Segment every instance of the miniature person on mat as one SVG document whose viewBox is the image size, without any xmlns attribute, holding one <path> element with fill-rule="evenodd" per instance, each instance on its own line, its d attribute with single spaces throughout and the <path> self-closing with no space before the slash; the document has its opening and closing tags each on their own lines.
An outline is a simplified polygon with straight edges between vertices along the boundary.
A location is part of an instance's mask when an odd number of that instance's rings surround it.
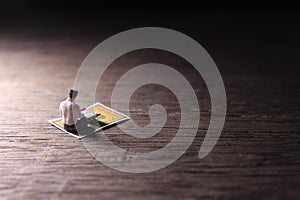
<svg viewBox="0 0 300 200">
<path fill-rule="evenodd" d="M 69 96 L 66 100 L 61 102 L 59 107 L 59 111 L 63 121 L 64 125 L 64 129 L 69 132 L 74 134 L 78 134 L 75 124 L 76 124 L 78 120 L 83 118 L 85 117 L 81 114 L 80 107 L 79 105 L 75 103 L 75 100 L 78 94 L 78 91 L 74 90 L 70 90 L 69 95 Z"/>
<path fill-rule="evenodd" d="M 65 100 L 60 103 L 59 110 L 61 116 L 64 124 L 64 129 L 69 132 L 78 135 L 78 133 L 77 129 L 86 127 L 88 119 L 92 119 L 98 116 L 96 115 L 87 118 L 81 113 L 80 106 L 74 102 L 78 94 L 78 91 L 74 90 L 71 89 L 69 93 L 69 97 Z"/>
</svg>

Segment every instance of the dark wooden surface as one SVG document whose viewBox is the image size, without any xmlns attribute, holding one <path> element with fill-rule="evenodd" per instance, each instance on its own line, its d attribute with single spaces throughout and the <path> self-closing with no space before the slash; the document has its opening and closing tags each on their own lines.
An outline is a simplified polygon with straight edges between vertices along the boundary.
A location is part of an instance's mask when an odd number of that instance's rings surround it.
<svg viewBox="0 0 300 200">
<path fill-rule="evenodd" d="M 166 52 L 145 51 L 123 57 L 118 60 L 108 69 L 98 88 L 97 98 L 100 102 L 109 105 L 111 92 L 116 80 L 133 65 L 151 61 L 160 61 L 177 69 L 189 79 L 197 94 L 201 110 L 201 119 L 198 134 L 192 145 L 184 155 L 174 163 L 167 167 L 158 171 L 146 174 L 132 174 L 119 172 L 103 165 L 89 154 L 80 140 L 63 133 L 50 125 L 47 120 L 58 116 L 58 104 L 66 96 L 68 89 L 72 87 L 78 67 L 89 51 L 109 34 L 99 35 L 93 41 L 89 38 L 65 35 L 50 37 L 2 34 L 0 40 L 0 199 L 257 199 L 298 199 L 300 186 L 299 164 L 300 152 L 299 146 L 300 116 L 299 106 L 300 94 L 298 73 L 284 67 L 273 70 L 255 63 L 247 63 L 236 61 L 229 54 L 222 56 L 222 47 L 220 52 L 209 47 L 220 70 L 226 87 L 228 102 L 228 112 L 223 132 L 217 144 L 211 153 L 203 159 L 198 159 L 198 152 L 207 129 L 210 115 L 210 101 L 206 87 L 202 80 L 186 62 Z M 131 151 L 148 152 L 163 146 L 173 137 L 178 127 L 180 109 L 175 97 L 168 89 L 154 85 L 147 85 L 135 92 L 130 105 L 132 118 L 137 123 L 143 125 L 149 123 L 148 110 L 149 105 L 159 102 L 166 106 L 169 114 L 166 126 L 161 133 L 149 139 L 137 139 L 127 136 L 115 127 L 104 132 L 114 143 Z"/>
</svg>

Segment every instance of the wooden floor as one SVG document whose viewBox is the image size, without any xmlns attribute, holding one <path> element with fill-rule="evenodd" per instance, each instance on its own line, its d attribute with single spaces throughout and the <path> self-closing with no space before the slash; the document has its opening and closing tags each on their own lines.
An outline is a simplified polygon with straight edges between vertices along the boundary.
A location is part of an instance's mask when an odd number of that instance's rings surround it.
<svg viewBox="0 0 300 200">
<path fill-rule="evenodd" d="M 210 99 L 205 85 L 201 77 L 197 76 L 187 62 L 166 52 L 159 52 L 151 50 L 133 53 L 116 61 L 108 70 L 99 85 L 96 99 L 109 106 L 113 86 L 120 76 L 134 65 L 152 61 L 159 61 L 172 66 L 188 77 L 197 94 L 201 110 L 201 119 L 198 134 L 192 145 L 184 155 L 174 163 L 167 167 L 155 172 L 144 174 L 123 173 L 112 169 L 97 161 L 85 148 L 82 142 L 52 127 L 47 120 L 58 116 L 58 103 L 66 97 L 68 89 L 72 87 L 77 70 L 88 52 L 109 34 L 99 36 L 95 39 L 65 36 L 67 35 L 45 37 L 38 35 L 34 36 L 1 34 L 0 40 L 0 199 L 296 199 L 300 194 L 300 151 L 299 144 L 300 140 L 299 79 L 296 74 L 291 71 L 282 72 L 241 66 L 243 63 L 232 62 L 232 58 L 220 56 L 216 50 L 212 55 L 220 69 L 226 88 L 228 103 L 228 111 L 223 133 L 213 151 L 203 159 L 198 159 L 198 153 L 209 123 L 210 111 Z M 168 89 L 154 85 L 147 85 L 135 92 L 130 103 L 132 120 L 142 125 L 149 123 L 148 108 L 152 103 L 161 103 L 166 106 L 169 116 L 166 126 L 161 133 L 149 139 L 137 139 L 127 136 L 116 127 L 103 132 L 116 144 L 130 151 L 141 152 L 148 152 L 166 145 L 174 135 L 178 127 L 180 109 L 175 97 Z"/>
</svg>

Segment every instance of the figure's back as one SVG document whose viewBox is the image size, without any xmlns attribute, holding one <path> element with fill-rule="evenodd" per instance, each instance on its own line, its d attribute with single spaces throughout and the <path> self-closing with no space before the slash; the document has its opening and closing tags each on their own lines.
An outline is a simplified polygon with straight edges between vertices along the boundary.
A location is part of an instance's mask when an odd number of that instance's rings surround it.
<svg viewBox="0 0 300 200">
<path fill-rule="evenodd" d="M 73 110 L 79 110 L 78 106 L 77 104 L 73 102 L 68 99 L 60 103 L 60 108 L 62 116 L 63 122 L 68 125 L 72 125 L 76 123 L 77 121 L 77 117 L 73 115 Z"/>
</svg>

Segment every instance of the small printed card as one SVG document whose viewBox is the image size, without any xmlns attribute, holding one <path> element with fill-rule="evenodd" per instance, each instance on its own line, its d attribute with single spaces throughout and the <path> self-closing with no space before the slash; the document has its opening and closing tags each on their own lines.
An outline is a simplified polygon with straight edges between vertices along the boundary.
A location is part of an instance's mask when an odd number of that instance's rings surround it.
<svg viewBox="0 0 300 200">
<path fill-rule="evenodd" d="M 115 125 L 126 121 L 130 119 L 128 116 L 104 105 L 98 102 L 94 103 L 94 104 L 89 106 L 81 111 L 83 115 L 87 118 L 89 118 L 94 115 L 98 116 L 92 119 L 93 120 L 88 120 L 88 123 L 85 129 L 83 130 L 78 131 L 78 135 L 69 132 L 64 129 L 62 118 L 57 118 L 47 121 L 57 128 L 69 134 L 74 137 L 79 138 L 83 138 L 91 134 L 99 132 Z"/>
</svg>

